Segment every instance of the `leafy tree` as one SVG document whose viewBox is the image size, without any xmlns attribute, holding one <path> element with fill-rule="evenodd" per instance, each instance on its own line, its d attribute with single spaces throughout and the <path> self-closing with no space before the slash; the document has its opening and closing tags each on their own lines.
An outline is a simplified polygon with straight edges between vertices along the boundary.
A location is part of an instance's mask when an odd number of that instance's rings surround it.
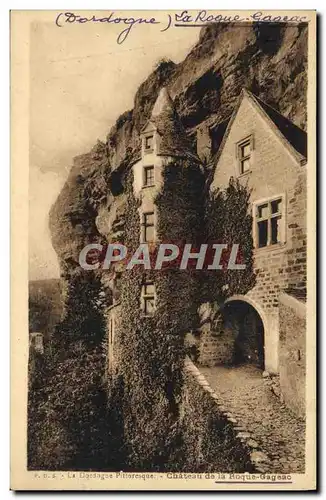
<svg viewBox="0 0 326 500">
<path fill-rule="evenodd" d="M 99 280 L 91 273 L 84 271 L 72 277 L 69 283 L 66 301 L 66 314 L 62 322 L 57 327 L 51 343 L 44 356 L 42 366 L 30 387 L 29 398 L 29 467 L 36 469 L 90 469 L 97 470 L 107 466 L 107 421 L 106 417 L 107 405 L 105 379 L 106 354 L 104 346 L 105 330 L 103 315 L 103 302 Z"/>
</svg>

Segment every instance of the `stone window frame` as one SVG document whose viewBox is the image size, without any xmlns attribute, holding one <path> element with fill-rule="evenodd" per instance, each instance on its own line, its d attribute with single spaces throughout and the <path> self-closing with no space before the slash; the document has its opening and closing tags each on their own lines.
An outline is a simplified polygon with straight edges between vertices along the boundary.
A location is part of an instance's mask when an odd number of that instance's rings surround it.
<svg viewBox="0 0 326 500">
<path fill-rule="evenodd" d="M 254 152 L 254 135 L 250 134 L 242 139 L 236 143 L 235 152 L 236 157 L 237 161 L 237 171 L 238 177 L 246 176 L 251 173 L 252 169 L 253 156 Z M 250 145 L 250 155 L 241 156 L 241 149 L 246 145 Z M 245 160 L 249 160 L 249 169 L 242 172 L 242 165 Z"/>
<path fill-rule="evenodd" d="M 144 211 L 141 216 L 142 218 L 141 239 L 141 243 L 150 243 L 154 242 L 156 237 L 155 226 L 155 219 L 156 221 L 155 214 L 155 210 L 150 210 L 152 211 Z M 153 240 L 147 240 L 146 237 L 146 229 L 149 227 L 153 227 Z M 149 216 L 150 215 L 154 216 L 153 217 L 153 222 L 148 224 L 147 220 L 147 216 Z"/>
<path fill-rule="evenodd" d="M 43 353 L 44 351 L 44 343 L 43 334 L 41 333 L 37 333 L 34 338 L 34 346 L 36 351 L 39 352 Z"/>
<path fill-rule="evenodd" d="M 156 292 L 155 283 L 152 281 L 148 281 L 143 282 L 141 289 L 141 308 L 143 312 L 146 317 L 152 317 L 156 310 Z M 153 301 L 153 309 L 151 313 L 150 314 L 147 310 L 147 304 L 149 301 Z M 153 286 L 153 292 L 149 293 L 147 293 L 146 287 L 148 287 L 149 286 Z"/>
<path fill-rule="evenodd" d="M 286 222 L 287 218 L 286 203 L 286 193 L 281 193 L 279 194 L 256 200 L 252 204 L 253 230 L 253 239 L 254 247 L 255 251 L 262 251 L 275 248 L 282 247 L 286 244 Z M 270 210 L 271 202 L 281 200 L 282 208 L 281 212 L 269 213 L 267 217 L 261 218 L 257 217 L 257 210 L 259 206 L 267 204 Z M 268 224 L 267 245 L 260 247 L 258 245 L 258 233 L 257 226 L 259 221 L 268 219 Z M 280 241 L 275 243 L 271 243 L 271 227 L 270 222 L 272 218 L 276 218 L 281 216 L 280 233 Z"/>
<path fill-rule="evenodd" d="M 155 148 L 156 134 L 155 130 L 152 131 L 145 134 L 144 134 L 142 142 L 143 150 L 143 154 L 149 154 L 154 152 Z M 147 147 L 146 145 L 146 141 L 150 138 L 152 138 L 152 145 L 151 147 Z"/>
<path fill-rule="evenodd" d="M 154 164 L 150 164 L 152 165 L 144 165 L 143 168 L 143 188 L 156 186 L 155 185 L 155 168 Z M 152 183 L 148 183 L 147 172 L 147 171 L 151 170 L 153 173 Z"/>
</svg>

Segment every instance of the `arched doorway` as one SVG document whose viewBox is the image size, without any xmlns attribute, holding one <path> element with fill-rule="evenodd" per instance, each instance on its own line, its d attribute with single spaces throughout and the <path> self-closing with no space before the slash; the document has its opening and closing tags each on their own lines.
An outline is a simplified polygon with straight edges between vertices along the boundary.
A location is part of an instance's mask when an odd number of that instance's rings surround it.
<svg viewBox="0 0 326 500">
<path fill-rule="evenodd" d="M 233 364 L 237 365 L 242 364 L 251 364 L 264 370 L 265 362 L 264 325 L 261 316 L 253 306 L 245 301 L 236 299 L 230 300 L 225 303 L 223 310 L 224 331 L 230 334 L 234 340 L 233 360 Z"/>
</svg>

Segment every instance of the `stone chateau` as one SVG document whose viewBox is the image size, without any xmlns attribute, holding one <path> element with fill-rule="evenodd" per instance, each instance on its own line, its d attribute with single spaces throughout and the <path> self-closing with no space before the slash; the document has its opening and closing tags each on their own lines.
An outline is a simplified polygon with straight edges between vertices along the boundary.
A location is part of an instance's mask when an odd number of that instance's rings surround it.
<svg viewBox="0 0 326 500">
<path fill-rule="evenodd" d="M 307 140 L 305 132 L 247 90 L 241 92 L 232 115 L 223 123 L 206 125 L 198 129 L 196 138 L 187 136 L 182 126 L 167 90 L 163 88 L 160 92 L 150 118 L 141 133 L 141 154 L 129 164 L 118 165 L 111 173 L 110 182 L 111 196 L 98 215 L 97 226 L 109 243 L 120 240 L 124 225 L 129 223 L 124 216 L 125 195 L 123 185 L 123 176 L 126 169 L 133 169 L 134 195 L 139 201 L 139 214 L 141 242 L 154 242 L 156 237 L 157 212 L 154 200 L 162 185 L 162 173 L 167 164 L 179 158 L 190 158 L 200 164 L 209 158 L 212 165 L 210 189 L 227 186 L 231 176 L 237 178 L 251 189 L 251 206 L 253 221 L 252 233 L 254 244 L 254 269 L 257 277 L 255 286 L 248 294 L 230 297 L 224 305 L 219 330 L 214 322 L 204 321 L 200 336 L 196 342 L 197 356 L 196 361 L 203 366 L 228 365 L 236 360 L 241 363 L 251 363 L 272 375 L 279 375 L 281 393 L 286 404 L 298 415 L 303 416 L 305 411 L 305 388 L 306 264 L 306 192 Z M 118 273 L 109 281 L 113 294 L 113 303 L 108 310 L 108 336 L 109 350 L 108 371 L 116 371 L 115 349 L 117 326 L 119 319 L 119 277 Z M 139 303 L 145 315 L 151 315 L 155 309 L 155 282 L 143 284 Z M 212 313 L 204 303 L 199 312 L 203 319 Z"/>
</svg>

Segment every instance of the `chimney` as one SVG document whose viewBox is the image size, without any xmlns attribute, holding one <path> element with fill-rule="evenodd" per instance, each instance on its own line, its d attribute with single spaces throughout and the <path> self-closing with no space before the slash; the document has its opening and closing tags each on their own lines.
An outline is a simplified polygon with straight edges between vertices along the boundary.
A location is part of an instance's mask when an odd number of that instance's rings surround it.
<svg viewBox="0 0 326 500">
<path fill-rule="evenodd" d="M 202 124 L 197 130 L 197 154 L 202 161 L 207 160 L 208 160 L 211 155 L 212 142 L 210 133 L 210 129 L 207 124 Z"/>
</svg>

